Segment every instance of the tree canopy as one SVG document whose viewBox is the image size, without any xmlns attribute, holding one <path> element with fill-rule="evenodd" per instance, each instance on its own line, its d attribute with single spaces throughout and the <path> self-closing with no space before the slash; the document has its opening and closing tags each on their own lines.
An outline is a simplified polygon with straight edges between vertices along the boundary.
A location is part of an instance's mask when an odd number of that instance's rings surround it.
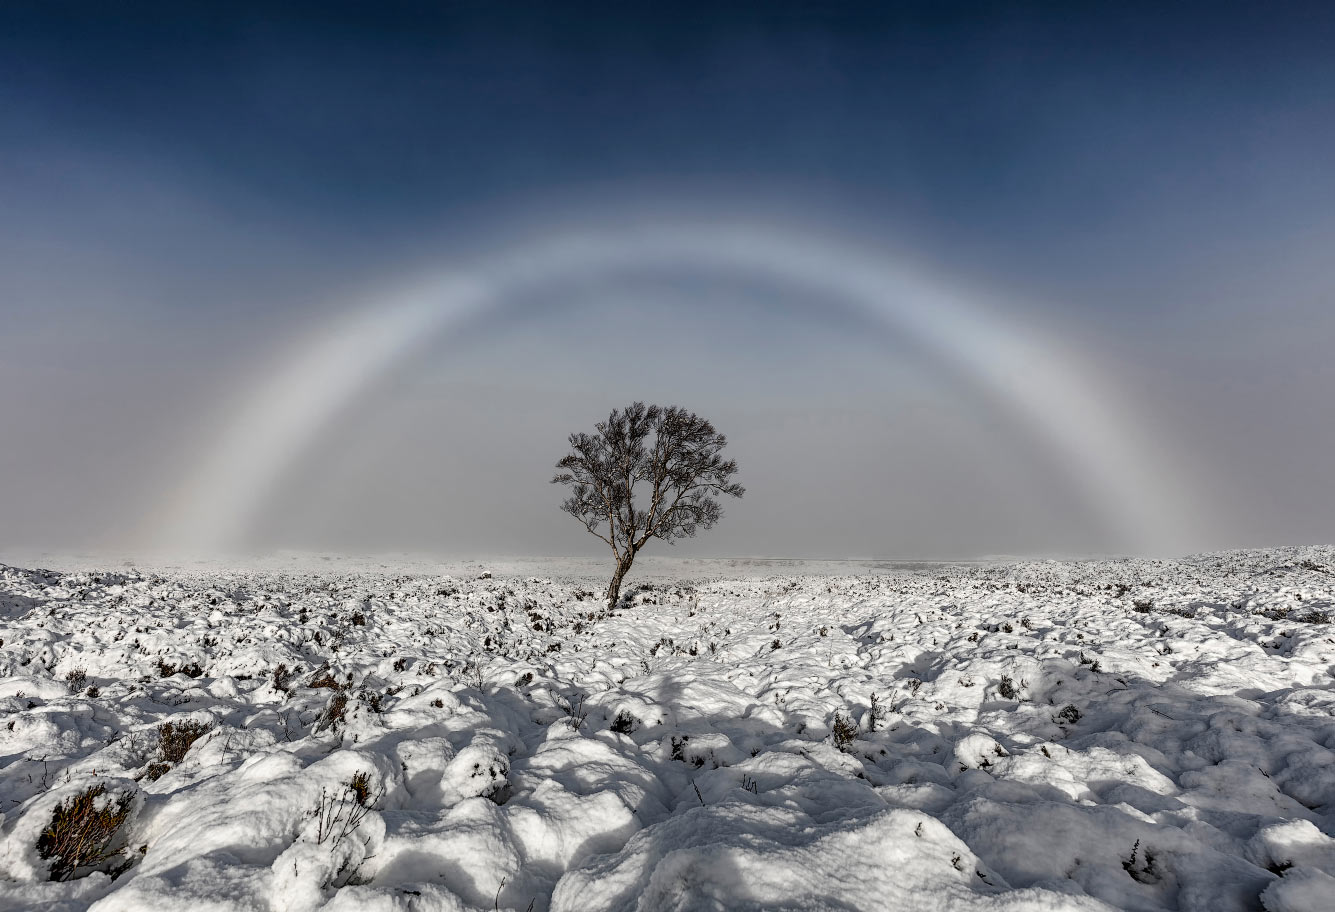
<svg viewBox="0 0 1335 912">
<path fill-rule="evenodd" d="M 712 527 L 722 515 L 721 496 L 742 497 L 745 488 L 731 479 L 739 470 L 735 461 L 722 456 L 727 437 L 716 431 L 711 422 L 677 406 L 646 405 L 638 401 L 623 409 L 614 409 L 606 421 L 597 424 L 594 433 L 574 433 L 568 438 L 572 451 L 557 463 L 558 472 L 551 483 L 571 485 L 571 494 L 560 506 L 611 547 L 617 561 L 617 571 L 608 592 L 609 604 L 615 604 L 621 581 L 636 555 L 653 537 L 670 543 Z"/>
</svg>

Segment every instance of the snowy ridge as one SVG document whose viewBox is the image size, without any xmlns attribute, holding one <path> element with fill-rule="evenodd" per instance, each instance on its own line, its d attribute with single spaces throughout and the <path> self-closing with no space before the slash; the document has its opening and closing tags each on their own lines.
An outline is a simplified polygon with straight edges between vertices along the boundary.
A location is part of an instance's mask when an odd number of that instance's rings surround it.
<svg viewBox="0 0 1335 912">
<path fill-rule="evenodd" d="M 480 578 L 386 571 L 172 569 L 62 572 L 0 568 L 0 907 L 115 910 L 808 909 L 1045 909 L 1330 910 L 1335 898 L 1335 549 L 1311 547 L 1199 556 L 1179 561 L 1130 560 L 907 567 L 867 576 L 784 576 L 701 564 L 696 578 L 637 585 L 624 607 L 607 614 L 583 568 L 537 577 Z M 97 782 L 129 801 L 114 860 L 59 883 L 35 845 L 59 802 Z M 182 758 L 169 759 L 160 725 L 200 726 Z"/>
</svg>

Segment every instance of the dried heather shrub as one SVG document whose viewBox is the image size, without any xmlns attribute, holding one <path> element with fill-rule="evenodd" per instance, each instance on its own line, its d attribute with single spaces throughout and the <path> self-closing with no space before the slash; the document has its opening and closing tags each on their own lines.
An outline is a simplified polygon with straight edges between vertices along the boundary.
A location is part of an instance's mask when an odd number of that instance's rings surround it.
<svg viewBox="0 0 1335 912">
<path fill-rule="evenodd" d="M 151 781 L 155 781 L 170 770 L 172 766 L 182 761 L 193 744 L 212 729 L 211 725 L 203 722 L 186 721 L 164 723 L 158 727 L 158 760 L 148 767 L 144 777 Z"/>
<path fill-rule="evenodd" d="M 276 690 L 283 691 L 289 690 L 292 674 L 287 665 L 283 663 L 275 668 L 272 675 L 272 680 L 273 686 Z"/>
<path fill-rule="evenodd" d="M 51 860 L 50 876 L 53 881 L 66 881 L 76 876 L 79 869 L 99 864 L 111 856 L 109 849 L 119 830 L 129 817 L 132 796 L 127 794 L 114 799 L 105 795 L 105 786 L 99 783 L 67 799 L 55 808 L 51 821 L 40 835 L 36 847 L 40 858 Z"/>
<path fill-rule="evenodd" d="M 360 807 L 368 807 L 372 800 L 372 795 L 369 772 L 359 771 L 353 775 L 347 786 Z"/>
<path fill-rule="evenodd" d="M 159 754 L 162 761 L 173 764 L 179 763 L 197 740 L 211 730 L 212 726 L 204 722 L 186 721 L 176 723 L 168 722 L 159 726 Z"/>
<path fill-rule="evenodd" d="M 345 692 L 341 690 L 336 690 L 323 711 L 317 722 L 317 730 L 322 730 L 340 724 L 344 722 L 348 703 L 348 698 Z"/>
<path fill-rule="evenodd" d="M 318 688 L 339 689 L 339 685 L 331 673 L 327 666 L 318 670 L 307 683 L 307 687 Z"/>
<path fill-rule="evenodd" d="M 836 712 L 832 732 L 834 744 L 839 750 L 844 751 L 848 749 L 859 734 L 858 725 L 850 718 L 842 713 Z"/>
</svg>

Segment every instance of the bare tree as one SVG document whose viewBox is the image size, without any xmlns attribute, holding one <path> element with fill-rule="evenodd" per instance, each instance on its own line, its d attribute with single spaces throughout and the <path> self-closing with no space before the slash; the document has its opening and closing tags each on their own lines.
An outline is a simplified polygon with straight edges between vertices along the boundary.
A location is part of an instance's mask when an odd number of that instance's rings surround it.
<svg viewBox="0 0 1335 912">
<path fill-rule="evenodd" d="M 738 471 L 735 461 L 720 456 L 727 441 L 708 421 L 675 406 L 663 407 L 636 402 L 626 408 L 612 411 L 607 420 L 596 425 L 595 434 L 575 433 L 568 438 L 573 451 L 557 463 L 558 473 L 551 482 L 574 486 L 561 508 L 577 518 L 587 530 L 611 546 L 617 565 L 607 591 L 608 607 L 616 605 L 622 582 L 635 557 L 652 537 L 671 543 L 713 526 L 723 514 L 717 496 L 742 497 L 745 488 L 729 479 Z"/>
</svg>

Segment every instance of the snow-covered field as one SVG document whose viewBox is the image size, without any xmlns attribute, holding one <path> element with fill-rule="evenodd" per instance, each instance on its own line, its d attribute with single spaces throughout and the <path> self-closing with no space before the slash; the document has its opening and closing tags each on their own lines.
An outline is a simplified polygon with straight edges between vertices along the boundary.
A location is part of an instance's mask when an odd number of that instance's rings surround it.
<svg viewBox="0 0 1335 912">
<path fill-rule="evenodd" d="M 608 615 L 597 594 L 605 567 L 591 562 L 472 565 L 387 567 L 326 562 L 225 567 L 43 571 L 0 567 L 0 907 L 105 910 L 812 909 L 1335 910 L 1335 549 L 1305 548 L 1205 556 L 1188 560 L 877 567 L 838 577 L 827 567 L 676 562 L 637 566 L 630 603 Z M 92 786 L 91 811 L 122 817 L 100 864 L 70 871 L 42 834 Z"/>
</svg>

